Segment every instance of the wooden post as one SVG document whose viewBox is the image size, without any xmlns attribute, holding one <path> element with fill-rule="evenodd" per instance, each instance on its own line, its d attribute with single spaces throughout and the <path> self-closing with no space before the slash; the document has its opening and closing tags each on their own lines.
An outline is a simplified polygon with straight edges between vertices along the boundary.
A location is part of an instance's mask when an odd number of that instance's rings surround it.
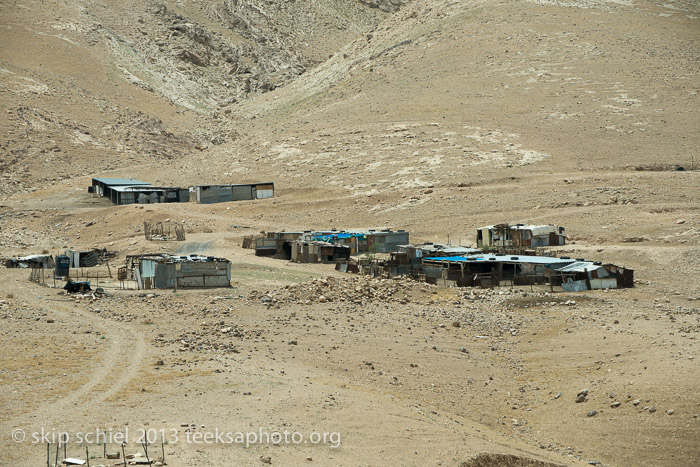
<svg viewBox="0 0 700 467">
<path fill-rule="evenodd" d="M 99 272 L 95 273 L 97 274 L 96 281 L 96 288 L 99 288 Z"/>
<path fill-rule="evenodd" d="M 55 458 L 55 465 L 58 466 L 59 451 L 61 442 L 60 440 L 60 436 L 59 435 L 59 440 L 57 446 Z"/>
<path fill-rule="evenodd" d="M 105 436 L 105 441 L 103 443 L 103 458 L 106 459 L 106 438 Z"/>
<path fill-rule="evenodd" d="M 111 268 L 110 267 L 108 261 L 106 261 L 106 265 L 108 269 L 109 277 L 112 278 Z"/>
<path fill-rule="evenodd" d="M 549 277 L 550 285 L 550 289 L 553 294 L 553 278 L 554 274 L 552 273 L 550 273 Z"/>
<path fill-rule="evenodd" d="M 47 464 L 46 462 L 47 467 L 50 467 L 50 443 L 47 442 Z"/>
<path fill-rule="evenodd" d="M 64 453 L 64 459 L 67 458 L 67 454 L 66 449 L 67 449 L 66 445 L 67 447 L 67 442 L 65 443 L 63 443 Z"/>
<path fill-rule="evenodd" d="M 90 467 L 89 457 L 89 453 L 88 446 L 87 443 L 85 447 L 86 453 L 86 457 L 87 467 Z"/>
<path fill-rule="evenodd" d="M 142 442 L 142 444 L 147 461 L 148 465 L 152 465 L 151 464 L 148 454 L 147 449 L 147 444 L 146 442 Z"/>
<path fill-rule="evenodd" d="M 123 465 L 126 466 L 127 464 L 125 453 L 124 447 L 125 443 L 123 441 L 121 447 L 122 447 L 122 451 Z"/>
<path fill-rule="evenodd" d="M 165 434 L 161 433 L 162 435 L 161 442 L 162 460 L 163 465 L 166 465 L 164 449 L 164 435 Z"/>
</svg>

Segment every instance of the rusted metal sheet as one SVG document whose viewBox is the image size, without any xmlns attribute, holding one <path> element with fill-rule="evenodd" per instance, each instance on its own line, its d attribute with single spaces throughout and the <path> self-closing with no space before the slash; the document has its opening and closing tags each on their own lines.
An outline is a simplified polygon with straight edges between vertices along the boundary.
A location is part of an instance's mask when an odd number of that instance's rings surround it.
<svg viewBox="0 0 700 467">
<path fill-rule="evenodd" d="M 575 292 L 584 291 L 588 289 L 587 285 L 585 280 L 581 280 L 575 281 L 570 278 L 569 277 L 568 281 L 562 283 L 562 287 L 564 291 L 571 292 Z"/>
</svg>

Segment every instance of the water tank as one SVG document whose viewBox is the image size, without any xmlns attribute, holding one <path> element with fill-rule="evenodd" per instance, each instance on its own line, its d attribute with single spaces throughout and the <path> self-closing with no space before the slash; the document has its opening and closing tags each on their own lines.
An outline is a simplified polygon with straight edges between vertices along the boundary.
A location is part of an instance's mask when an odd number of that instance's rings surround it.
<svg viewBox="0 0 700 467">
<path fill-rule="evenodd" d="M 70 257 L 66 255 L 57 255 L 55 261 L 55 275 L 58 277 L 65 277 L 69 276 L 70 262 Z"/>
</svg>

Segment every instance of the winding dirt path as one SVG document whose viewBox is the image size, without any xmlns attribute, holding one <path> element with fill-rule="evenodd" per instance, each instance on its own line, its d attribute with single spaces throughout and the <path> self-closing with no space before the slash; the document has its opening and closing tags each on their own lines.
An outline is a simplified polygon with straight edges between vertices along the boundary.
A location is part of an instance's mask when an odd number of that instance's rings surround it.
<svg viewBox="0 0 700 467">
<path fill-rule="evenodd" d="M 47 311 L 58 318 L 72 321 L 79 320 L 83 323 L 93 326 L 104 335 L 109 336 L 109 344 L 103 351 L 96 353 L 93 358 L 100 359 L 83 384 L 77 389 L 61 395 L 59 399 L 42 405 L 38 409 L 12 417 L 2 423 L 6 426 L 22 426 L 40 420 L 43 425 L 48 425 L 65 415 L 79 403 L 92 405 L 102 403 L 126 386 L 137 375 L 140 366 L 148 352 L 146 340 L 138 331 L 125 325 L 88 312 L 64 302 L 46 300 L 53 295 L 54 289 L 44 289 L 32 284 L 22 284 L 15 292 L 16 296 L 38 302 L 35 308 Z"/>
</svg>

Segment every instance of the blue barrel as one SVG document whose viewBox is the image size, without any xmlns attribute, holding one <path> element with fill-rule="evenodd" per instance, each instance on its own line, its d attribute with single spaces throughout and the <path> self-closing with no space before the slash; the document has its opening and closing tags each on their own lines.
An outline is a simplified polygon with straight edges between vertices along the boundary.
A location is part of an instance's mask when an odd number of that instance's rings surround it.
<svg viewBox="0 0 700 467">
<path fill-rule="evenodd" d="M 69 276 L 70 262 L 70 257 L 66 255 L 57 255 L 55 262 L 55 275 L 58 277 L 65 277 Z"/>
</svg>

